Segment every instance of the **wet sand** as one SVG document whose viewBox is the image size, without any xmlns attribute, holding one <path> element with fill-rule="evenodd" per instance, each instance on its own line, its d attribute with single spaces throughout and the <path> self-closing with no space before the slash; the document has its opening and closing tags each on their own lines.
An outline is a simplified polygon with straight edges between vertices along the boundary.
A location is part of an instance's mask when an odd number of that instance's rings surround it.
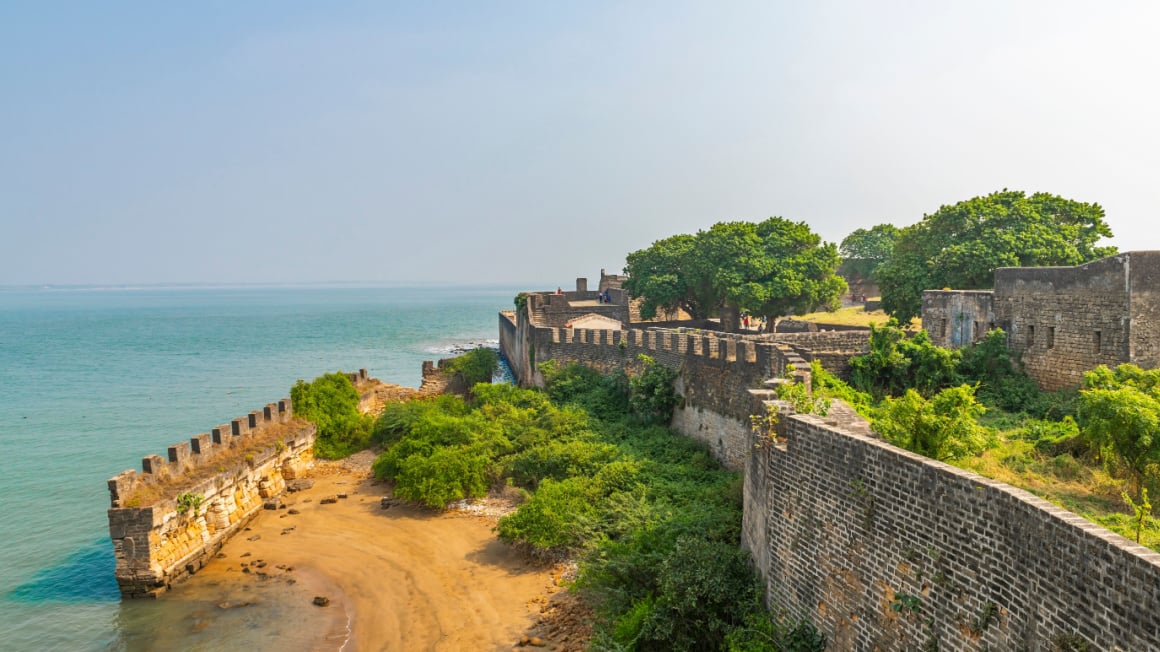
<svg viewBox="0 0 1160 652">
<path fill-rule="evenodd" d="M 228 604 L 230 592 L 255 584 L 304 606 L 283 611 L 282 619 L 304 619 L 302 625 L 310 627 L 303 650 L 509 650 L 534 624 L 547 594 L 555 592 L 550 568 L 530 561 L 495 538 L 492 518 L 456 511 L 440 513 L 405 505 L 382 509 L 379 502 L 387 493 L 385 485 L 372 483 L 368 475 L 369 452 L 338 463 L 319 462 L 306 477 L 315 483 L 311 489 L 282 495 L 285 509 L 266 510 L 222 549 L 221 554 L 174 593 L 217 588 Z M 308 603 L 314 594 L 327 597 L 331 604 L 319 608 Z M 325 505 L 321 499 L 346 493 L 347 498 Z M 329 615 L 325 625 L 315 622 L 321 611 Z M 294 646 L 272 645 L 270 649 L 289 652 Z"/>
</svg>

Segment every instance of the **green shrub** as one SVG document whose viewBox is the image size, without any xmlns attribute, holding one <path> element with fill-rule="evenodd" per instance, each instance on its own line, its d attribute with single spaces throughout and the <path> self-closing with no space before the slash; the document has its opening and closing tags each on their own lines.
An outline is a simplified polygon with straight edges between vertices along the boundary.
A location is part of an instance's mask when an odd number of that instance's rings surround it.
<svg viewBox="0 0 1160 652">
<path fill-rule="evenodd" d="M 902 397 L 885 399 L 882 406 L 872 424 L 873 429 L 891 443 L 934 459 L 946 461 L 980 453 L 995 443 L 993 432 L 977 424 L 977 419 L 985 410 L 974 398 L 973 388 L 969 384 L 941 391 L 928 401 L 912 389 Z"/>
<path fill-rule="evenodd" d="M 490 348 L 478 347 L 445 363 L 443 367 L 447 372 L 462 376 L 468 387 L 473 387 L 479 383 L 490 383 L 494 374 L 498 368 L 499 358 L 497 351 Z"/>
<path fill-rule="evenodd" d="M 1072 417 L 1064 417 L 1063 421 L 1054 421 L 1026 419 L 1018 433 L 1021 437 L 1033 443 L 1037 451 L 1052 457 L 1066 454 L 1075 457 L 1081 457 L 1087 454 L 1090 448 L 1089 442 L 1082 437 L 1078 426 Z"/>
<path fill-rule="evenodd" d="M 864 416 L 869 414 L 868 410 L 872 406 L 873 398 L 867 393 L 858 391 L 824 368 L 818 359 L 810 362 L 812 390 L 816 396 L 826 398 L 842 400 Z"/>
<path fill-rule="evenodd" d="M 640 373 L 629 378 L 630 408 L 643 421 L 654 423 L 667 423 L 671 420 L 673 412 L 680 400 L 674 389 L 674 382 L 678 374 L 677 371 L 656 363 L 650 356 L 639 353 L 638 357 L 643 367 Z"/>
<path fill-rule="evenodd" d="M 628 395 L 629 385 L 627 376 L 621 371 L 604 377 L 594 370 L 578 365 L 559 366 L 555 361 L 549 361 L 538 366 L 547 384 L 546 391 L 551 400 L 557 404 L 569 404 L 581 408 L 594 417 L 604 419 L 617 419 L 629 410 Z"/>
<path fill-rule="evenodd" d="M 716 650 L 731 630 L 744 624 L 747 617 L 760 602 L 760 592 L 748 562 L 747 554 L 735 544 L 706 541 L 698 537 L 687 536 L 678 539 L 671 552 L 661 565 L 657 599 L 644 620 L 637 639 L 637 650 Z"/>
<path fill-rule="evenodd" d="M 488 464 L 487 456 L 462 447 L 450 448 L 437 448 L 429 456 L 411 455 L 399 462 L 394 494 L 403 499 L 422 503 L 428 506 L 441 509 L 453 501 L 486 495 L 489 485 L 487 474 Z"/>
<path fill-rule="evenodd" d="M 827 637 L 807 621 L 785 621 L 763 610 L 748 615 L 744 626 L 732 629 L 725 640 L 725 649 L 729 652 L 825 652 Z"/>
<path fill-rule="evenodd" d="M 542 550 L 579 548 L 594 530 L 599 516 L 595 503 L 597 493 L 590 479 L 574 477 L 559 481 L 545 478 L 531 498 L 515 512 L 500 519 L 497 528 L 500 539 L 508 543 L 521 543 Z"/>
<path fill-rule="evenodd" d="M 511 476 L 516 484 L 533 488 L 545 479 L 562 480 L 574 476 L 583 476 L 590 477 L 600 469 L 619 455 L 619 450 L 615 445 L 588 440 L 575 439 L 571 440 L 554 440 L 528 449 L 516 455 L 511 463 Z"/>
<path fill-rule="evenodd" d="M 1079 415 L 1084 437 L 1105 453 L 1105 457 L 1116 459 L 1129 469 L 1135 486 L 1135 494 L 1139 497 L 1149 467 L 1160 461 L 1160 370 L 1143 370 L 1135 365 L 1123 364 L 1113 371 L 1102 365 L 1084 374 L 1084 389 L 1080 392 Z"/>
<path fill-rule="evenodd" d="M 373 427 L 373 419 L 360 413 L 358 408 L 359 396 L 348 376 L 338 372 L 322 375 L 310 383 L 299 379 L 291 389 L 291 396 L 295 415 L 313 422 L 317 425 L 318 435 L 315 444 L 315 456 L 326 459 L 338 459 L 367 448 L 370 444 Z"/>
<path fill-rule="evenodd" d="M 896 320 L 892 319 L 883 326 L 872 325 L 868 353 L 850 358 L 851 385 L 859 391 L 867 393 L 879 400 L 887 396 L 899 396 L 912 388 L 924 396 L 930 396 L 942 389 L 959 384 L 959 380 L 956 368 L 961 355 L 959 351 L 934 346 L 925 330 L 908 339 Z"/>
</svg>

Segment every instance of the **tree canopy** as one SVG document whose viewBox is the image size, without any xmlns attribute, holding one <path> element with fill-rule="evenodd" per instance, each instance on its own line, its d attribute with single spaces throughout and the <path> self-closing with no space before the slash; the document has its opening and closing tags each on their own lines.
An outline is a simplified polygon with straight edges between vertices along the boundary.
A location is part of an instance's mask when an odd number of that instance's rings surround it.
<svg viewBox="0 0 1160 652">
<path fill-rule="evenodd" d="M 759 223 L 741 222 L 721 222 L 694 235 L 677 235 L 655 242 L 649 247 L 627 255 L 625 290 L 642 299 L 641 316 L 647 319 L 654 317 L 659 310 L 683 309 L 695 318 L 707 318 L 727 308 L 762 315 L 771 320 L 783 315 L 833 305 L 846 289 L 845 282 L 835 274 L 839 259 L 836 245 L 822 241 L 804 222 L 793 222 L 776 216 Z"/>
<path fill-rule="evenodd" d="M 843 260 L 838 272 L 848 279 L 863 281 L 873 281 L 878 268 L 891 258 L 895 242 L 899 236 L 900 230 L 892 224 L 884 223 L 868 229 L 857 229 L 842 240 L 838 251 Z"/>
<path fill-rule="evenodd" d="M 1096 246 L 1100 239 L 1113 235 L 1104 218 L 1104 209 L 1097 204 L 1076 201 L 1045 193 L 1037 193 L 1027 196 L 1025 192 L 1004 190 L 941 208 L 918 223 L 902 230 L 895 244 L 891 258 L 876 270 L 876 279 L 882 291 L 883 308 L 904 323 L 920 315 L 922 290 L 949 287 L 957 289 L 981 289 L 993 286 L 993 270 L 999 267 L 1016 266 L 1075 265 L 1114 254 L 1116 248 Z"/>
</svg>

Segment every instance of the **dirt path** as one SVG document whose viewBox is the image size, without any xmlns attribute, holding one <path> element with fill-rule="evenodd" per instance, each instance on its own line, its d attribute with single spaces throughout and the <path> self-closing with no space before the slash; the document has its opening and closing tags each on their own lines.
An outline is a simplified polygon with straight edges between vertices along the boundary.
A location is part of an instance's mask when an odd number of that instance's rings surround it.
<svg viewBox="0 0 1160 652">
<path fill-rule="evenodd" d="M 342 650 L 509 650 L 535 623 L 546 595 L 555 592 L 549 568 L 530 563 L 494 537 L 491 519 L 457 512 L 439 514 L 400 504 L 383 510 L 379 503 L 387 491 L 367 478 L 368 453 L 340 463 L 320 463 L 308 478 L 314 480 L 313 488 L 283 496 L 286 509 L 266 510 L 223 548 L 222 554 L 190 581 L 217 583 L 252 581 L 254 576 L 285 581 L 298 577 L 315 591 L 332 587 L 327 608 L 336 618 L 325 645 L 340 646 L 349 622 L 350 640 Z M 323 505 L 322 499 L 343 494 L 348 497 Z"/>
</svg>

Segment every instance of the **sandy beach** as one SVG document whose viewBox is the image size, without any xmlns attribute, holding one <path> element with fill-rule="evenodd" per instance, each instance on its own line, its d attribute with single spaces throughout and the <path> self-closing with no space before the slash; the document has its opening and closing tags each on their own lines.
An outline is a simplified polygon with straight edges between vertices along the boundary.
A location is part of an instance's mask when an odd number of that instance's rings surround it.
<svg viewBox="0 0 1160 652">
<path fill-rule="evenodd" d="M 534 629 L 549 598 L 558 591 L 550 566 L 535 563 L 496 539 L 492 529 L 494 518 L 467 511 L 436 512 L 399 503 L 383 510 L 381 502 L 388 490 L 369 477 L 369 451 L 338 462 L 318 462 L 307 476 L 314 486 L 282 497 L 283 509 L 265 510 L 247 528 L 227 544 L 216 558 L 188 582 L 221 588 L 257 583 L 272 587 L 292 585 L 296 595 L 316 594 L 330 600 L 327 606 L 308 608 L 329 613 L 329 631 L 318 633 L 313 650 L 509 650 Z"/>
</svg>

